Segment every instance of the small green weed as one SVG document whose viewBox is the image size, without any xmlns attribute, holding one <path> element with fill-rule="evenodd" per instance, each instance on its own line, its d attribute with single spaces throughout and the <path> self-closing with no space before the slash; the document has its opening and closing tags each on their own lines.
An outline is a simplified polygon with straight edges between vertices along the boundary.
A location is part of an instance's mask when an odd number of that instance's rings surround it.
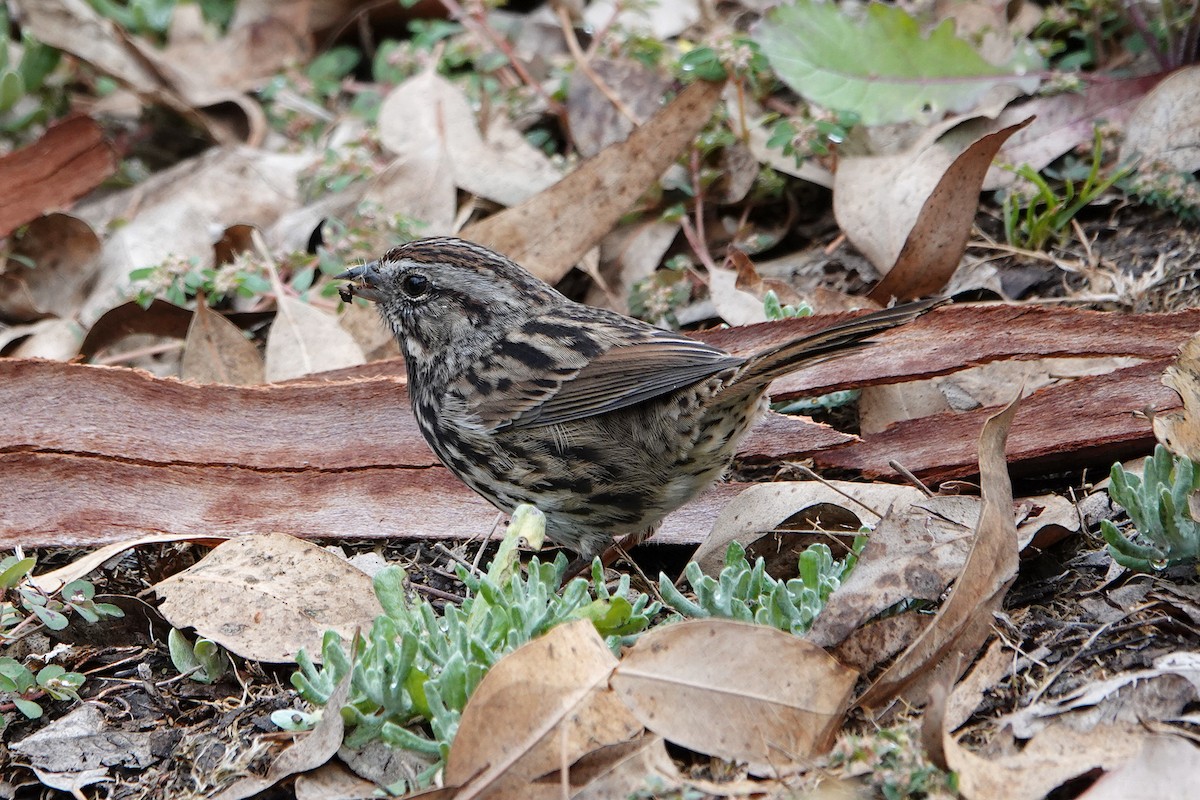
<svg viewBox="0 0 1200 800">
<path fill-rule="evenodd" d="M 69 624 L 69 614 L 73 614 L 91 624 L 105 617 L 124 617 L 123 611 L 115 605 L 95 601 L 95 588 L 90 582 L 78 580 L 65 584 L 58 592 L 48 593 L 41 590 L 28 580 L 36 563 L 35 557 L 27 557 L 19 552 L 0 560 L 0 641 L 13 641 L 43 626 L 54 631 L 64 630 Z M 0 661 L 0 696 L 10 701 L 23 714 L 30 719 L 40 717 L 43 711 L 37 701 L 46 695 L 56 700 L 78 698 L 78 690 L 86 680 L 82 674 L 71 672 L 56 664 L 47 664 L 35 674 L 21 662 L 11 657 L 2 657 Z M 0 716 L 0 730 L 4 719 Z"/>
<path fill-rule="evenodd" d="M 174 667 L 182 674 L 187 674 L 195 681 L 207 684 L 214 683 L 221 678 L 231 664 L 228 655 L 217 643 L 199 636 L 193 644 L 180 630 L 172 628 L 168 635 L 168 649 Z"/>
<path fill-rule="evenodd" d="M 1028 165 L 1010 169 L 1026 181 L 1028 192 L 1011 189 L 1005 193 L 1002 203 L 1003 222 L 1007 241 L 1015 246 L 1031 250 L 1040 250 L 1053 240 L 1061 237 L 1077 214 L 1132 171 L 1130 166 L 1118 167 L 1107 177 L 1101 177 L 1104 154 L 1102 134 L 1098 128 L 1094 136 L 1094 142 L 1090 162 L 1082 170 L 1068 168 L 1062 175 L 1062 194 L 1058 194 L 1044 177 Z M 1082 179 L 1069 173 L 1083 171 Z"/>
</svg>

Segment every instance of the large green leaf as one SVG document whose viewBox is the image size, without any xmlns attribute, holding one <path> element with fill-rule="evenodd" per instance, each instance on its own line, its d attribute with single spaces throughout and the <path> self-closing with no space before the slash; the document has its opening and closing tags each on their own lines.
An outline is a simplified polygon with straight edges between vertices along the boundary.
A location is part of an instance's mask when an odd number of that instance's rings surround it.
<svg viewBox="0 0 1200 800">
<path fill-rule="evenodd" d="M 952 20 L 946 20 L 924 36 L 915 20 L 899 8 L 872 2 L 861 19 L 855 19 L 835 3 L 799 0 L 795 4 L 773 8 L 752 33 L 781 79 L 807 99 L 826 108 L 857 113 L 863 124 L 876 125 L 908 121 L 946 112 L 968 111 L 990 90 L 999 85 L 1016 86 L 1023 94 L 1035 91 L 1040 79 L 1024 73 L 1040 68 L 1042 62 L 1031 47 L 1019 48 L 1007 65 L 996 66 L 983 59 L 968 42 L 956 37 Z"/>
</svg>

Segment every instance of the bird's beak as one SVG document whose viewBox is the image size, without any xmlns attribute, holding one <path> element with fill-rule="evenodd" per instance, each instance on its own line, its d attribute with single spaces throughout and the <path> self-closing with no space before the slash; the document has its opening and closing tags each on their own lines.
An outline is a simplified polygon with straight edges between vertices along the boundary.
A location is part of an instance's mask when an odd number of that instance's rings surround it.
<svg viewBox="0 0 1200 800">
<path fill-rule="evenodd" d="M 347 270 L 335 276 L 335 280 L 347 280 L 355 282 L 342 287 L 339 291 L 339 295 L 344 302 L 350 302 L 353 297 L 359 297 L 371 301 L 379 302 L 383 297 L 378 290 L 380 275 L 378 261 L 373 261 Z"/>
</svg>

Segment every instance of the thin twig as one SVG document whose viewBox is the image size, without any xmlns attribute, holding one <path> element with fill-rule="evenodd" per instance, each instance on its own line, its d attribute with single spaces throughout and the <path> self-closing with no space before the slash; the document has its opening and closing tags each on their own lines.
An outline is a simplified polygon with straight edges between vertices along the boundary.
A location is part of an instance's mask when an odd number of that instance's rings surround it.
<svg viewBox="0 0 1200 800">
<path fill-rule="evenodd" d="M 567 47 L 576 61 L 576 66 L 608 100 L 618 111 L 636 127 L 641 125 L 642 121 L 600 76 L 595 72 L 579 43 L 567 8 L 561 4 L 556 6 L 556 11 Z"/>
<path fill-rule="evenodd" d="M 806 466 L 802 465 L 796 465 L 797 469 L 802 473 L 807 475 L 812 479 L 821 483 L 831 490 L 841 495 L 857 505 L 873 514 L 880 519 L 884 518 L 884 514 L 841 489 L 833 485 L 827 480 Z"/>
<path fill-rule="evenodd" d="M 930 489 L 908 469 L 896 460 L 889 460 L 889 465 L 897 472 L 928 497 L 932 497 L 936 494 Z"/>
</svg>

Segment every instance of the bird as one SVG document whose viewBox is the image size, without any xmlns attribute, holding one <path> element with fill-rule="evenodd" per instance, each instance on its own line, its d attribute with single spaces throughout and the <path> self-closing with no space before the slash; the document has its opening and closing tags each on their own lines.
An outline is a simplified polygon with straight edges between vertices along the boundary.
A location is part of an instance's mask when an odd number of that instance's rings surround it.
<svg viewBox="0 0 1200 800">
<path fill-rule="evenodd" d="M 544 512 L 546 538 L 589 560 L 621 538 L 647 536 L 668 515 L 720 479 L 730 466 L 739 441 L 768 406 L 768 384 L 786 373 L 864 347 L 872 335 L 907 323 L 944 301 L 940 299 L 912 302 L 861 316 L 743 357 L 617 312 L 574 302 L 508 258 L 482 245 L 454 237 L 431 237 L 399 244 L 376 260 L 346 270 L 334 279 L 350 281 L 339 289 L 344 302 L 356 297 L 373 302 L 398 341 L 405 360 L 412 411 L 424 438 L 441 462 L 476 492 L 506 514 L 525 502 Z"/>
</svg>

